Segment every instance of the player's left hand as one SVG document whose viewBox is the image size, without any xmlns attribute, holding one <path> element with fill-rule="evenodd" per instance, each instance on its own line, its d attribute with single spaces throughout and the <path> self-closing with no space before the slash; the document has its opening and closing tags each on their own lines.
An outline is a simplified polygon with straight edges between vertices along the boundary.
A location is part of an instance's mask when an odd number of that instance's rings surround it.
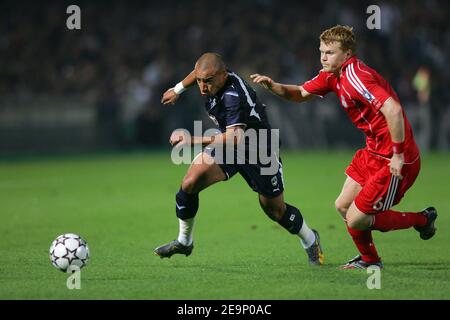
<svg viewBox="0 0 450 320">
<path fill-rule="evenodd" d="M 173 146 L 181 147 L 184 145 L 190 145 L 191 143 L 191 136 L 184 130 L 175 130 L 172 134 L 169 140 L 169 143 Z"/>
<path fill-rule="evenodd" d="M 177 100 L 179 96 L 179 95 L 175 93 L 174 88 L 170 88 L 164 93 L 162 99 L 161 98 L 161 103 L 165 105 L 169 104 L 174 105 Z"/>
<path fill-rule="evenodd" d="M 399 154 L 393 154 L 389 164 L 391 174 L 398 177 L 400 179 L 404 178 L 403 177 L 401 174 L 401 171 L 404 164 L 404 157 L 403 153 Z"/>
<path fill-rule="evenodd" d="M 263 75 L 257 74 L 254 74 L 250 75 L 250 77 L 253 81 L 255 83 L 259 84 L 264 87 L 264 88 L 269 90 L 271 89 L 274 82 L 270 77 Z"/>
</svg>

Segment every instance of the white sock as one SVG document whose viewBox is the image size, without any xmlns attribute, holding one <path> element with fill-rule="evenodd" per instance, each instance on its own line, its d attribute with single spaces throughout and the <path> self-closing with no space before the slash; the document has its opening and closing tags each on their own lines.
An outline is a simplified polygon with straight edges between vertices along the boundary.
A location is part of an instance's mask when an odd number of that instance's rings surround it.
<svg viewBox="0 0 450 320">
<path fill-rule="evenodd" d="M 184 245 L 187 246 L 191 245 L 193 241 L 193 234 L 194 218 L 190 218 L 185 220 L 179 219 L 179 229 L 178 242 L 179 242 Z"/>
<path fill-rule="evenodd" d="M 308 227 L 305 221 L 303 221 L 303 224 L 300 231 L 299 230 L 298 236 L 300 237 L 300 241 L 302 245 L 306 250 L 308 248 L 314 243 L 315 239 L 315 235 L 312 230 Z"/>
</svg>

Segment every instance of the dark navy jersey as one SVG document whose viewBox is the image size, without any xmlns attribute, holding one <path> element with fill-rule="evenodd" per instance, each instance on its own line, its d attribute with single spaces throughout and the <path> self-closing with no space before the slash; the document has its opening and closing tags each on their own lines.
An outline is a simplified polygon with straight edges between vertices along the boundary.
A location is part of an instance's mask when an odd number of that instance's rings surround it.
<svg viewBox="0 0 450 320">
<path fill-rule="evenodd" d="M 209 116 L 219 128 L 220 132 L 225 132 L 228 127 L 243 125 L 247 129 L 270 129 L 264 106 L 258 99 L 254 90 L 238 75 L 228 70 L 228 77 L 224 86 L 215 96 L 208 97 L 205 106 L 207 112 Z"/>
<path fill-rule="evenodd" d="M 245 135 L 244 143 L 245 147 L 244 154 L 238 154 L 236 146 L 233 146 L 236 159 L 240 159 L 246 164 L 250 163 L 252 158 L 256 160 L 258 165 L 263 165 L 264 161 L 262 157 L 265 155 L 273 157 L 278 160 L 279 153 L 278 149 L 281 143 L 277 134 L 272 132 L 265 110 L 265 107 L 256 96 L 256 93 L 240 76 L 228 70 L 228 76 L 225 85 L 219 90 L 215 96 L 207 98 L 205 106 L 209 116 L 219 128 L 222 133 L 226 131 L 227 128 L 240 125 L 244 127 Z M 226 148 L 216 148 L 215 153 L 215 159 L 223 158 Z M 248 131 L 253 129 L 255 134 Z M 273 141 L 274 137 L 277 141 Z"/>
</svg>

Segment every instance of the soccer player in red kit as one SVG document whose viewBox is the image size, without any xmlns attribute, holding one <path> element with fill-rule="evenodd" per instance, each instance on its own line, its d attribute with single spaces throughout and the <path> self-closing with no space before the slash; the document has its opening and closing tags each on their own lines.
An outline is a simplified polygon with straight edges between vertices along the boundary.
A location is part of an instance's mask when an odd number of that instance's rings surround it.
<svg viewBox="0 0 450 320">
<path fill-rule="evenodd" d="M 320 36 L 320 49 L 322 68 L 317 76 L 301 85 L 288 85 L 277 83 L 267 76 L 256 74 L 250 75 L 254 82 L 258 83 L 275 94 L 290 101 L 303 102 L 317 96 L 322 97 L 332 91 L 338 96 L 340 103 L 356 127 L 366 135 L 366 147 L 357 151 L 346 171 L 347 178 L 335 203 L 336 208 L 343 217 L 349 232 L 360 254 L 341 267 L 344 269 L 365 269 L 372 265 L 383 267 L 372 238 L 372 229 L 383 232 L 414 227 L 424 240 L 430 239 L 437 232 L 434 224 L 437 217 L 436 208 L 430 207 L 418 212 L 400 212 L 391 210 L 392 206 L 398 204 L 408 189 L 412 186 L 420 171 L 420 153 L 414 139 L 410 124 L 401 106 L 397 95 L 386 80 L 356 57 L 356 40 L 351 27 L 338 25 L 323 32 Z"/>
</svg>

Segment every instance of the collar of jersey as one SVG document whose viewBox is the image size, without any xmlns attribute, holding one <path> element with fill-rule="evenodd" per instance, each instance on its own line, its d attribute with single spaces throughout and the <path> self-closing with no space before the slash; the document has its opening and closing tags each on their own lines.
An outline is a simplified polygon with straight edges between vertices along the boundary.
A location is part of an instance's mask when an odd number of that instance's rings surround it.
<svg viewBox="0 0 450 320">
<path fill-rule="evenodd" d="M 350 64 L 356 61 L 357 59 L 356 55 L 354 55 L 352 56 L 345 61 L 342 65 L 341 70 L 343 70 Z"/>
</svg>

